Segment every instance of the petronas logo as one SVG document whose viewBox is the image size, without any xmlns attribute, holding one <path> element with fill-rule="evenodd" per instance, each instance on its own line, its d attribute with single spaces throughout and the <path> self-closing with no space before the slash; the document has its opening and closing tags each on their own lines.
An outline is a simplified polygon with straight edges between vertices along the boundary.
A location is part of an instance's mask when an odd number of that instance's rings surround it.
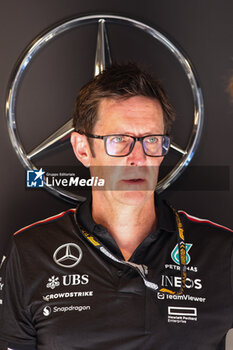
<svg viewBox="0 0 233 350">
<path fill-rule="evenodd" d="M 178 244 L 177 244 L 171 253 L 171 257 L 174 262 L 179 265 L 180 264 L 179 253 L 179 249 Z M 191 248 L 193 244 L 189 243 L 185 243 L 186 259 L 186 265 L 190 263 L 191 259 L 190 255 L 188 253 Z"/>
</svg>

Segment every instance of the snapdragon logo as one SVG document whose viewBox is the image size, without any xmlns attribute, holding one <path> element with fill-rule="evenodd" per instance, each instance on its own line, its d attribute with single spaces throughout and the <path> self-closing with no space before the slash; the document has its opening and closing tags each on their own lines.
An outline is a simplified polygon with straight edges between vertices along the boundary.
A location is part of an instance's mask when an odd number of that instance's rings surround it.
<svg viewBox="0 0 233 350">
<path fill-rule="evenodd" d="M 51 314 L 52 310 L 51 310 L 50 306 L 45 306 L 47 307 L 44 307 L 43 311 L 43 315 L 47 317 Z"/>
<path fill-rule="evenodd" d="M 80 312 L 86 311 L 90 311 L 91 309 L 92 308 L 88 305 L 72 305 L 68 306 L 54 306 L 52 309 L 50 306 L 46 306 L 44 307 L 42 312 L 45 317 L 47 317 L 51 315 L 53 313 L 61 312 L 63 313 L 75 311 Z"/>
<path fill-rule="evenodd" d="M 56 312 L 64 312 L 62 313 L 73 311 L 79 311 L 77 312 L 87 311 L 91 310 L 91 308 L 88 304 L 88 306 L 84 306 L 80 305 L 82 306 L 70 305 L 72 306 L 67 306 L 59 307 L 55 306 L 53 309 L 54 314 Z"/>
</svg>

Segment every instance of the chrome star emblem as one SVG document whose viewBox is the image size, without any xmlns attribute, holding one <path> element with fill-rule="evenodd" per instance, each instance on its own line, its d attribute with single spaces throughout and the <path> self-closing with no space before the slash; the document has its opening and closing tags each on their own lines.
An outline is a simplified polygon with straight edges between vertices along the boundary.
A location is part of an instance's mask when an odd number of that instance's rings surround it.
<svg viewBox="0 0 233 350">
<path fill-rule="evenodd" d="M 54 253 L 53 258 L 54 262 L 60 266 L 67 268 L 72 268 L 74 267 L 81 261 L 82 257 L 82 251 L 80 247 L 76 244 L 72 243 L 66 243 L 68 244 L 64 244 L 57 248 L 55 252 Z"/>
<path fill-rule="evenodd" d="M 10 81 L 7 97 L 6 106 L 6 113 L 10 138 L 14 148 L 21 162 L 26 169 L 37 170 L 35 163 L 38 156 L 43 156 L 46 151 L 53 151 L 57 145 L 63 145 L 73 130 L 72 119 L 64 124 L 32 150 L 27 153 L 24 148 L 17 131 L 16 112 L 17 97 L 21 79 L 34 56 L 43 48 L 47 46 L 51 41 L 61 34 L 74 28 L 79 27 L 86 26 L 94 23 L 98 23 L 98 28 L 95 61 L 94 76 L 103 71 L 107 65 L 111 64 L 111 57 L 106 25 L 118 25 L 126 27 L 132 27 L 145 33 L 163 45 L 174 57 L 178 61 L 186 75 L 192 93 L 194 114 L 193 115 L 193 126 L 186 147 L 181 147 L 173 141 L 171 147 L 173 151 L 178 153 L 181 157 L 170 172 L 157 184 L 157 192 L 161 192 L 176 180 L 181 174 L 190 162 L 197 148 L 201 134 L 203 122 L 203 99 L 201 90 L 194 72 L 190 64 L 190 60 L 163 34 L 157 30 L 143 23 L 130 18 L 116 15 L 111 15 L 103 14 L 101 15 L 89 15 L 67 20 L 60 24 L 52 27 L 44 34 L 35 39 L 27 48 L 24 55 L 19 61 Z M 84 199 L 78 195 L 58 188 L 49 187 L 45 185 L 46 189 L 62 199 L 75 201 Z"/>
</svg>

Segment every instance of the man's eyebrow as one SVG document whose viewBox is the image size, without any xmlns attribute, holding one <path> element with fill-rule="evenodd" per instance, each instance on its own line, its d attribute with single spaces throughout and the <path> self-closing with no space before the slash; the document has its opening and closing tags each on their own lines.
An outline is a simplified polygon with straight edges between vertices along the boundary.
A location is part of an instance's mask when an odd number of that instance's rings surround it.
<svg viewBox="0 0 233 350">
<path fill-rule="evenodd" d="M 136 136 L 140 137 L 141 135 L 141 137 L 149 135 L 154 135 L 159 134 L 157 135 L 163 134 L 163 131 L 158 132 L 152 131 L 136 134 L 132 133 L 132 131 L 119 131 L 115 132 L 110 132 L 105 134 L 108 135 L 115 135 L 113 134 L 126 135 L 133 136 L 138 137 Z"/>
</svg>

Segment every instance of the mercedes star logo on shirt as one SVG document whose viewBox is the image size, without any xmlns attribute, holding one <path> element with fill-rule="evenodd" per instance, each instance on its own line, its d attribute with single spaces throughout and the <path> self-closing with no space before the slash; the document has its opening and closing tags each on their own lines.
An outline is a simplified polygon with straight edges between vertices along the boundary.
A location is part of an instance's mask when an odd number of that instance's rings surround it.
<svg viewBox="0 0 233 350">
<path fill-rule="evenodd" d="M 76 244 L 72 243 L 66 243 L 68 244 L 64 244 L 57 248 L 55 252 L 54 253 L 53 258 L 56 264 L 66 268 L 71 268 L 75 266 L 81 261 L 82 255 L 82 251 L 80 247 Z"/>
</svg>

